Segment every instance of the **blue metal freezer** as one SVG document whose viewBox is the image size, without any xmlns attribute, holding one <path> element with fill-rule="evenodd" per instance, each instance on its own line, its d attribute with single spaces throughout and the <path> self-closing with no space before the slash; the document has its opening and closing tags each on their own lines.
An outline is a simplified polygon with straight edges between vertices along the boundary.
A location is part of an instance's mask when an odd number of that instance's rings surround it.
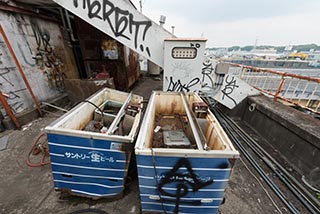
<svg viewBox="0 0 320 214">
<path fill-rule="evenodd" d="M 153 92 L 148 105 L 135 148 L 137 163 L 141 204 L 142 213 L 217 213 L 234 164 L 239 155 L 213 114 L 207 109 L 203 108 L 205 105 L 201 99 L 194 93 L 185 94 L 168 92 Z M 181 119 L 181 125 L 178 124 Z"/>
<path fill-rule="evenodd" d="M 55 189 L 61 191 L 66 191 L 71 194 L 95 198 L 107 197 L 112 198 L 116 198 L 122 195 L 130 159 L 133 148 L 133 142 L 136 135 L 141 115 L 142 101 L 142 97 L 106 88 L 105 88 L 89 98 L 88 100 L 80 104 L 46 128 L 48 139 L 50 157 L 52 165 L 52 171 Z M 117 113 L 110 118 L 97 117 L 96 108 L 102 105 L 107 100 L 123 104 Z M 103 124 L 107 126 L 103 133 L 83 129 L 89 121 L 104 120 Z"/>
</svg>

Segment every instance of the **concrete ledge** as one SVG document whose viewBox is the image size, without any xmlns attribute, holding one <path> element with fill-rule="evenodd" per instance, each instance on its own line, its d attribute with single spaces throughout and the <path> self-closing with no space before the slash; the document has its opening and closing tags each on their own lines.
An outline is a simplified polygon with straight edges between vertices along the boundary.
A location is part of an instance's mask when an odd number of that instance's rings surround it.
<svg viewBox="0 0 320 214">
<path fill-rule="evenodd" d="M 318 120 L 309 115 L 299 111 L 293 108 L 274 101 L 268 97 L 261 95 L 263 96 L 253 96 L 248 99 L 248 103 L 249 107 L 252 103 L 256 103 L 256 109 L 262 112 L 267 116 L 288 129 L 300 137 L 312 144 L 320 150 L 320 120 Z"/>
<path fill-rule="evenodd" d="M 241 120 L 255 131 L 268 142 L 271 147 L 278 151 L 279 154 L 298 172 L 302 175 L 305 175 L 311 183 L 315 183 L 319 182 L 320 173 L 320 169 L 319 165 L 320 161 L 320 120 L 316 119 L 310 115 L 306 114 L 295 109 L 273 100 L 263 95 L 253 96 L 248 98 L 233 110 L 226 110 L 230 116 Z"/>
</svg>

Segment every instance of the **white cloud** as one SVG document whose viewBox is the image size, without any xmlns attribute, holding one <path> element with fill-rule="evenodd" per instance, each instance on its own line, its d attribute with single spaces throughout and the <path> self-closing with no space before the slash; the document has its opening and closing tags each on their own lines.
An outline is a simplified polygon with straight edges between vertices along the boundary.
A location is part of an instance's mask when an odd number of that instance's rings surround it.
<svg viewBox="0 0 320 214">
<path fill-rule="evenodd" d="M 320 17 L 320 0 L 310 0 L 302 2 L 299 0 L 270 0 L 266 1 L 246 0 L 200 0 L 196 1 L 178 0 L 164 0 L 160 1 L 150 0 L 144 0 L 144 14 L 158 23 L 160 15 L 166 15 L 167 19 L 165 28 L 171 32 L 171 26 L 174 25 L 176 35 L 182 37 L 201 37 L 202 33 L 208 40 L 208 47 L 215 46 L 252 45 L 258 37 L 258 44 L 275 45 L 301 44 L 314 43 L 320 44 L 320 29 L 319 25 Z M 132 1 L 137 4 L 139 0 Z"/>
</svg>

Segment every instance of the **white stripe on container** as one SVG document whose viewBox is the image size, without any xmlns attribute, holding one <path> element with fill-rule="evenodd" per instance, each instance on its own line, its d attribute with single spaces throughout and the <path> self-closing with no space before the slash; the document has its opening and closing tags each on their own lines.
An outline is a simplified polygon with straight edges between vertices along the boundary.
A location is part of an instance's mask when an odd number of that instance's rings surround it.
<svg viewBox="0 0 320 214">
<path fill-rule="evenodd" d="M 90 185 L 102 187 L 107 188 L 121 188 L 125 187 L 121 185 L 122 186 L 112 186 L 95 183 L 83 182 L 75 182 L 69 181 L 59 180 L 55 180 L 54 178 L 54 182 L 66 183 L 69 184 L 84 185 Z"/>
<path fill-rule="evenodd" d="M 120 153 L 124 153 L 124 152 L 117 150 L 113 150 L 101 148 L 92 147 L 76 146 L 74 145 L 60 144 L 50 142 L 47 144 L 54 146 L 62 147 L 73 148 L 82 149 L 98 151 L 104 151 L 113 152 Z"/>
<path fill-rule="evenodd" d="M 222 192 L 225 190 L 223 189 L 207 189 L 203 188 L 196 191 L 209 192 L 213 191 L 216 192 Z M 157 187 L 153 186 L 139 185 L 140 188 L 155 189 L 157 189 Z M 178 189 L 176 188 L 163 187 L 162 189 L 167 190 L 171 190 L 175 191 Z M 193 192 L 193 189 L 188 189 L 188 191 Z"/>
<path fill-rule="evenodd" d="M 100 176 L 88 175 L 78 174 L 66 172 L 52 171 L 53 174 L 69 175 L 80 177 L 93 178 L 109 179 L 112 179 L 121 180 L 122 182 L 123 178 L 115 177 L 110 177 Z"/>
<path fill-rule="evenodd" d="M 96 170 L 107 171 L 112 171 L 123 172 L 128 170 L 126 169 L 117 169 L 105 168 L 89 167 L 82 166 L 67 164 L 63 164 L 59 163 L 51 162 L 51 166 L 52 165 L 62 166 L 75 168 L 90 169 Z"/>
<path fill-rule="evenodd" d="M 219 206 L 195 206 L 181 205 L 180 203 L 179 207 L 184 208 L 195 208 L 193 209 L 205 208 L 212 209 L 219 208 Z M 141 204 L 144 204 L 159 205 L 175 207 L 177 205 L 173 204 L 162 203 L 152 202 L 141 202 Z"/>
<path fill-rule="evenodd" d="M 137 165 L 138 169 L 139 167 L 141 168 L 145 168 L 152 169 L 156 168 L 157 169 L 166 169 L 170 170 L 174 167 L 167 166 L 169 167 L 161 166 L 153 166 L 141 165 Z M 223 169 L 215 168 L 192 168 L 192 170 L 198 170 L 213 171 L 229 171 L 232 169 L 230 168 Z M 179 169 L 183 170 L 187 170 L 187 168 L 183 167 L 179 168 Z"/>
</svg>

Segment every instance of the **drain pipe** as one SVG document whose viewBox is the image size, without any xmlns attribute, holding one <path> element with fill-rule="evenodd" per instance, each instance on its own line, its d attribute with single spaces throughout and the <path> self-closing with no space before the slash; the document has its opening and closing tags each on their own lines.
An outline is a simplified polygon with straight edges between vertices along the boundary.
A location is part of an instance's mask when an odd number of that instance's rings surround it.
<svg viewBox="0 0 320 214">
<path fill-rule="evenodd" d="M 70 35 L 71 40 L 72 42 L 76 42 L 76 40 L 74 36 L 72 26 L 70 20 L 70 16 L 68 10 L 64 9 L 65 10 L 65 14 L 67 22 L 68 27 L 68 31 Z"/>
</svg>

